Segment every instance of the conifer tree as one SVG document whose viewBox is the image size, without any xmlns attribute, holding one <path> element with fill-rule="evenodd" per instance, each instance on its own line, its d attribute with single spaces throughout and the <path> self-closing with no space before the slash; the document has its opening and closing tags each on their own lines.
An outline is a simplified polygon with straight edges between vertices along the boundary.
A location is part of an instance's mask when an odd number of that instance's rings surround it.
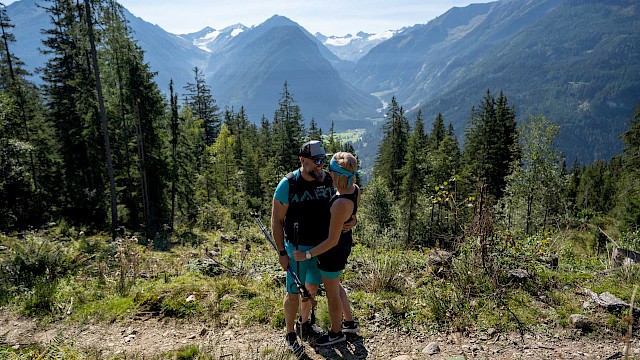
<svg viewBox="0 0 640 360">
<path fill-rule="evenodd" d="M 214 144 L 209 150 L 213 158 L 213 181 L 215 184 L 215 191 L 217 199 L 222 205 L 226 205 L 230 204 L 230 200 L 228 196 L 235 190 L 236 170 L 237 166 L 234 154 L 234 144 L 236 139 L 229 130 L 226 125 L 222 125 L 219 135 Z"/>
<path fill-rule="evenodd" d="M 324 143 L 323 139 L 322 130 L 322 129 L 318 127 L 316 122 L 314 118 L 312 118 L 310 122 L 308 133 L 308 139 L 311 140 L 316 140 L 320 141 Z"/>
<path fill-rule="evenodd" d="M 50 118 L 55 127 L 63 161 L 64 188 L 60 195 L 63 200 L 63 214 L 72 222 L 100 225 L 104 224 L 106 214 L 104 205 L 105 171 L 104 148 L 95 144 L 102 144 L 99 128 L 99 121 L 96 116 L 95 87 L 91 73 L 88 58 L 90 53 L 85 40 L 86 27 L 82 17 L 84 10 L 78 3 L 68 0 L 47 0 L 50 6 L 46 8 L 53 26 L 43 32 L 47 37 L 43 40 L 44 54 L 49 57 L 43 72 L 43 90 L 46 96 Z"/>
<path fill-rule="evenodd" d="M 187 104 L 191 109 L 192 113 L 199 118 L 203 120 L 204 133 L 206 145 L 213 145 L 220 129 L 220 118 L 219 109 L 213 96 L 209 85 L 207 85 L 202 72 L 198 67 L 193 68 L 194 76 L 194 82 L 186 84 L 185 89 L 187 92 Z"/>
<path fill-rule="evenodd" d="M 262 160 L 262 166 L 260 166 L 259 173 L 261 182 L 262 204 L 270 204 L 274 189 L 281 178 L 283 174 L 277 170 L 279 160 L 274 157 L 277 152 L 273 142 L 274 132 L 272 126 L 268 119 L 263 115 L 261 119 L 260 127 L 258 131 L 258 145 L 259 143 L 258 154 Z"/>
<path fill-rule="evenodd" d="M 403 180 L 402 185 L 402 199 L 406 213 L 405 225 L 406 233 L 406 242 L 407 246 L 413 243 L 413 230 L 415 226 L 419 194 L 421 194 L 425 184 L 424 183 L 428 170 L 426 166 L 425 155 L 426 137 L 424 131 L 424 124 L 421 111 L 419 111 L 416 117 L 413 131 L 409 139 L 405 156 L 405 162 L 402 171 Z"/>
<path fill-rule="evenodd" d="M 622 226 L 622 231 L 637 231 L 640 224 L 640 121 L 640 104 L 636 106 L 636 112 L 630 123 L 630 129 L 623 134 L 622 138 L 625 144 L 622 162 L 624 169 L 618 182 L 616 212 L 621 220 Z"/>
<path fill-rule="evenodd" d="M 0 13 L 0 93 L 6 96 L 4 103 L 6 106 L 2 113 L 3 121 L 0 139 L 3 143 L 2 167 L 7 175 L 0 183 L 0 197 L 5 199 L 0 201 L 0 216 L 4 221 L 0 220 L 0 228 L 6 228 L 10 225 L 21 229 L 28 225 L 36 226 L 58 215 L 51 210 L 60 208 L 59 197 L 61 180 L 59 160 L 60 160 L 53 127 L 44 115 L 44 109 L 41 95 L 36 86 L 25 78 L 30 75 L 23 67 L 24 63 L 12 53 L 12 47 L 16 39 L 11 32 L 13 25 L 6 12 L 6 8 L 1 6 Z"/>
<path fill-rule="evenodd" d="M 391 100 L 391 104 L 387 112 L 385 125 L 383 125 L 384 137 L 380 144 L 375 167 L 375 176 L 380 176 L 389 187 L 394 196 L 399 197 L 401 190 L 402 178 L 402 168 L 405 162 L 405 156 L 409 134 L 409 126 L 408 121 L 404 115 L 404 109 L 398 105 L 394 95 Z"/>
<path fill-rule="evenodd" d="M 502 196 L 506 182 L 505 177 L 510 174 L 511 164 L 520 157 L 517 147 L 517 137 L 515 115 L 515 110 L 509 106 L 506 96 L 501 92 L 497 100 L 493 97 L 488 89 L 478 110 L 473 109 L 466 135 L 464 150 L 465 158 L 465 164 L 478 182 L 486 184 L 488 192 L 494 199 L 498 199 Z"/>
<path fill-rule="evenodd" d="M 190 228 L 196 224 L 199 208 L 197 198 L 197 179 L 200 178 L 200 170 L 197 165 L 196 161 L 197 157 L 202 155 L 197 153 L 199 143 L 203 142 L 203 133 L 202 120 L 195 118 L 191 112 L 190 108 L 185 106 L 181 110 L 178 117 L 178 128 L 177 133 L 175 177 L 176 181 L 176 211 L 179 218 L 178 224 L 185 227 Z"/>
<path fill-rule="evenodd" d="M 166 134 L 165 104 L 161 94 L 153 80 L 154 74 L 144 62 L 142 50 L 135 45 L 128 63 L 128 83 L 126 87 L 128 92 L 126 101 L 132 104 L 138 151 L 138 166 L 141 185 L 145 232 L 149 238 L 155 238 L 169 219 L 166 197 L 168 179 L 166 169 L 168 168 L 164 151 L 168 148 Z M 161 247 L 164 246 L 156 241 L 154 245 Z"/>
<path fill-rule="evenodd" d="M 437 147 L 430 151 L 428 156 L 431 172 L 429 188 L 442 184 L 446 181 L 450 180 L 454 175 L 459 173 L 461 169 L 460 163 L 461 159 L 461 155 L 460 148 L 454 133 L 453 125 L 450 123 L 447 131 L 442 134 L 442 138 L 438 141 L 434 141 L 435 138 L 433 134 L 440 132 L 440 128 L 444 129 L 444 125 L 440 126 L 438 118 L 444 120 L 439 113 L 434 124 L 430 138 L 430 147 L 438 143 Z"/>
<path fill-rule="evenodd" d="M 339 151 L 340 143 L 340 142 L 337 138 L 334 130 L 335 126 L 333 119 L 332 121 L 327 141 L 326 147 L 326 151 L 330 153 L 335 153 Z"/>
<path fill-rule="evenodd" d="M 115 240 L 118 221 L 117 209 L 118 205 L 117 198 L 111 149 L 111 144 L 109 134 L 109 126 L 106 111 L 101 79 L 100 69 L 98 63 L 98 56 L 96 48 L 96 42 L 94 33 L 93 16 L 89 0 L 84 0 L 85 18 L 91 57 L 91 66 L 93 70 L 93 79 L 96 92 L 98 107 L 96 116 L 99 117 L 105 155 L 107 172 L 109 184 L 111 203 L 111 229 L 112 239 Z"/>
<path fill-rule="evenodd" d="M 444 138 L 446 134 L 446 130 L 444 124 L 444 120 L 442 114 L 439 112 L 434 121 L 432 129 L 429 137 L 430 145 L 430 149 L 436 149 L 439 147 L 440 143 Z"/>
<path fill-rule="evenodd" d="M 171 161 L 170 175 L 171 179 L 171 201 L 170 220 L 169 224 L 170 228 L 170 234 L 173 235 L 174 231 L 175 216 L 176 210 L 177 182 L 177 148 L 179 140 L 179 120 L 177 100 L 177 96 L 174 92 L 173 81 L 171 78 L 169 85 L 170 113 L 170 129 Z"/>
<path fill-rule="evenodd" d="M 273 149 L 276 153 L 274 154 L 277 160 L 276 167 L 278 173 L 283 174 L 296 168 L 299 167 L 298 151 L 304 141 L 306 133 L 305 134 L 304 121 L 299 106 L 295 104 L 295 101 L 288 88 L 288 83 L 285 81 L 279 102 L 278 103 L 278 108 L 275 112 L 272 124 L 273 132 Z"/>
</svg>

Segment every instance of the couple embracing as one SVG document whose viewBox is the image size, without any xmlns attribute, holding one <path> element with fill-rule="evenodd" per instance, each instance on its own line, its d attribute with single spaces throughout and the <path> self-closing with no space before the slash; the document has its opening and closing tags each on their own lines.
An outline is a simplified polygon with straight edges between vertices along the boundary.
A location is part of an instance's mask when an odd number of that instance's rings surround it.
<svg viewBox="0 0 640 360">
<path fill-rule="evenodd" d="M 297 263 L 292 267 L 311 295 L 315 295 L 320 283 L 324 284 L 327 298 L 331 327 L 327 333 L 316 340 L 316 346 L 326 346 L 345 341 L 346 337 L 344 333 L 358 333 L 358 324 L 353 319 L 347 294 L 340 281 L 340 276 L 345 267 L 352 245 L 352 234 L 351 229 L 357 221 L 356 214 L 360 198 L 360 192 L 354 178 L 358 172 L 356 158 L 349 152 L 338 152 L 331 157 L 328 172 L 324 168 L 327 156 L 321 142 L 317 141 L 309 141 L 302 146 L 299 152 L 300 168 L 286 175 L 277 186 L 272 203 L 271 230 L 279 252 L 279 264 L 286 269 L 292 261 Z M 298 326 L 307 336 L 317 331 L 309 317 L 310 301 L 299 303 L 296 285 L 288 273 L 286 282 L 287 290 L 284 300 L 284 309 L 287 334 L 285 339 L 288 349 L 298 355 L 304 351 L 294 329 Z M 297 309 L 300 308 L 300 317 L 296 320 Z"/>
</svg>

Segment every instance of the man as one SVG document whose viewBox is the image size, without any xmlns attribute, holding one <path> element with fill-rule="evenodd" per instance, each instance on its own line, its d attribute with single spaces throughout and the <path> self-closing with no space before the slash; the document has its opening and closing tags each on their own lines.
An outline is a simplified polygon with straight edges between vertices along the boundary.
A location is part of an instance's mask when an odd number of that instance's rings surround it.
<svg viewBox="0 0 640 360">
<path fill-rule="evenodd" d="M 330 175 L 323 168 L 326 161 L 326 154 L 321 142 L 313 140 L 303 144 L 299 152 L 300 168 L 284 177 L 277 186 L 272 203 L 271 230 L 279 252 L 279 263 L 285 270 L 293 258 L 293 250 L 307 251 L 327 238 L 330 220 L 329 201 L 335 192 Z M 295 354 L 301 354 L 303 349 L 296 336 L 295 325 L 301 326 L 303 332 L 311 333 L 316 332 L 309 320 L 310 300 L 299 304 L 297 289 L 291 276 L 287 274 L 286 285 L 287 292 L 284 299 L 285 324 L 287 333 L 285 338 L 287 347 Z M 292 268 L 313 297 L 322 281 L 317 264 L 317 259 L 308 256 L 307 260 L 295 263 Z M 355 218 L 344 226 L 345 230 L 351 229 L 356 222 Z M 300 323 L 296 325 L 296 313 L 300 305 Z"/>
</svg>

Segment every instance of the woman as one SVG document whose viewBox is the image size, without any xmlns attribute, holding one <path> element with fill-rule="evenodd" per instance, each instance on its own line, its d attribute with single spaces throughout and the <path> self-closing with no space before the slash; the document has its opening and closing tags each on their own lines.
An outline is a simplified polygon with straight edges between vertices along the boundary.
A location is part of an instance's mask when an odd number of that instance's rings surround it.
<svg viewBox="0 0 640 360">
<path fill-rule="evenodd" d="M 359 189 L 355 183 L 355 177 L 359 172 L 357 168 L 357 160 L 350 152 L 337 152 L 333 157 L 330 163 L 329 170 L 333 180 L 333 184 L 337 191 L 335 195 L 330 201 L 330 211 L 331 217 L 328 238 L 308 251 L 294 251 L 294 257 L 297 262 L 317 257 L 318 265 L 326 291 L 331 323 L 331 329 L 316 341 L 316 345 L 324 346 L 333 344 L 347 340 L 342 329 L 347 330 L 342 323 L 343 309 L 343 303 L 346 312 L 350 313 L 345 292 L 340 283 L 340 276 L 345 267 L 352 245 L 352 231 L 342 232 L 343 223 L 347 222 L 356 214 L 360 199 Z M 352 318 L 350 324 L 353 324 Z"/>
</svg>

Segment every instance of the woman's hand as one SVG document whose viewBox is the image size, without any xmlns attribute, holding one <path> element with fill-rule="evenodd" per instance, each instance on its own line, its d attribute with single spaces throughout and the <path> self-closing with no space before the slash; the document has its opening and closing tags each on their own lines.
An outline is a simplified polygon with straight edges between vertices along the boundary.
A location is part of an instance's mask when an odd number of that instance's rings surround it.
<svg viewBox="0 0 640 360">
<path fill-rule="evenodd" d="M 357 219 L 356 215 L 352 215 L 348 222 L 344 223 L 342 228 L 342 232 L 347 232 L 351 230 L 356 224 L 357 223 Z"/>
<path fill-rule="evenodd" d="M 296 261 L 304 261 L 306 260 L 306 256 L 305 251 L 298 250 L 294 250 L 293 252 L 294 258 Z"/>
</svg>

